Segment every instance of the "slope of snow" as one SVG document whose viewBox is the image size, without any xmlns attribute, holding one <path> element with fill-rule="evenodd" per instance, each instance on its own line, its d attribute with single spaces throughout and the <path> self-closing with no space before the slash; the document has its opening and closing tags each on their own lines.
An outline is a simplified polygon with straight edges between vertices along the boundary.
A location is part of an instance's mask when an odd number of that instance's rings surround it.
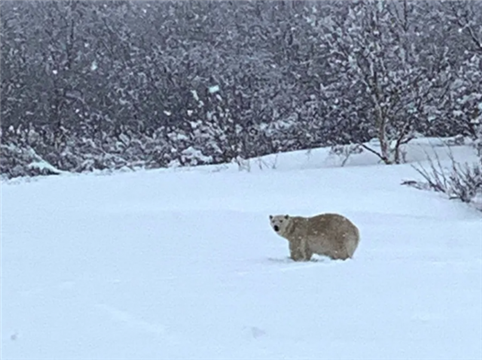
<svg viewBox="0 0 482 360">
<path fill-rule="evenodd" d="M 2 183 L 2 310 L 1 359 L 399 359 L 482 359 L 482 218 L 479 212 L 437 194 L 399 186 L 402 179 L 418 177 L 410 165 L 382 166 L 365 154 L 353 158 L 352 166 L 337 168 L 328 161 L 326 150 L 320 149 L 307 156 L 305 151 L 277 156 L 277 170 L 252 166 L 252 172 L 237 172 L 235 166 L 193 168 L 188 171 L 170 170 L 142 171 L 104 176 L 81 175 L 40 178 L 32 182 Z M 341 212 L 360 227 L 362 239 L 353 261 L 332 261 L 319 257 L 306 264 L 289 261 L 287 243 L 269 228 L 268 214 L 311 215 L 324 212 Z M 463 146 L 454 151 L 465 160 L 470 152 Z"/>
</svg>

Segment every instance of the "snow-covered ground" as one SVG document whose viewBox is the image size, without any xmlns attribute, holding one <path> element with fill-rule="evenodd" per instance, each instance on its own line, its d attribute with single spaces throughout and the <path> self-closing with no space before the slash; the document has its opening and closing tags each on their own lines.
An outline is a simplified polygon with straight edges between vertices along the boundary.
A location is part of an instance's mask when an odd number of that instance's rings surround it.
<svg viewBox="0 0 482 360">
<path fill-rule="evenodd" d="M 336 167 L 337 160 L 322 149 L 267 157 L 250 162 L 251 172 L 236 170 L 237 165 L 122 173 L 109 176 L 69 175 L 2 184 L 2 276 L 1 359 L 417 359 L 482 359 L 482 214 L 458 202 L 446 200 L 442 195 L 401 186 L 401 180 L 419 178 L 410 165 L 380 166 L 371 154 L 364 153 L 350 158 L 345 167 Z M 337 211 L 349 217 L 361 230 L 361 242 L 353 260 L 335 261 L 319 258 L 306 264 L 289 261 L 287 243 L 269 228 L 268 214 L 308 215 Z M 469 147 L 454 147 L 454 155 L 469 160 Z M 414 145 L 407 156 L 415 161 L 424 151 Z"/>
</svg>

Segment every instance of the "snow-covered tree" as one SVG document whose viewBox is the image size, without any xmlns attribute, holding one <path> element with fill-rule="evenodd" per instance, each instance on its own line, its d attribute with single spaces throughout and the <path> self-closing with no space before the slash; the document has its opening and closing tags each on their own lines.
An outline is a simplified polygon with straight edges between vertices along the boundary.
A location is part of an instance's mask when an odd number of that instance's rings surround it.
<svg viewBox="0 0 482 360">
<path fill-rule="evenodd" d="M 403 1 L 363 0 L 355 2 L 338 2 L 329 6 L 339 6 L 337 15 L 323 18 L 315 24 L 326 37 L 323 48 L 330 56 L 330 76 L 323 85 L 322 91 L 325 96 L 325 102 L 331 109 L 330 115 L 340 119 L 341 124 L 353 122 L 366 131 L 370 137 L 377 137 L 380 150 L 364 145 L 366 149 L 375 153 L 387 164 L 402 162 L 402 145 L 410 141 L 414 136 L 416 131 L 426 129 L 428 123 L 443 115 L 444 96 L 451 82 L 450 65 L 446 56 L 448 49 L 438 41 L 443 34 L 437 35 L 436 24 L 427 16 L 431 12 L 426 7 L 431 5 L 414 1 Z M 351 138 L 355 142 L 361 139 Z"/>
<path fill-rule="evenodd" d="M 451 101 L 452 118 L 454 122 L 460 129 L 460 133 L 470 136 L 475 139 L 479 136 L 482 118 L 482 11 L 477 3 L 470 2 L 446 2 L 443 4 L 446 15 L 445 18 L 451 26 L 451 38 L 456 51 L 458 65 L 455 70 L 456 74 L 456 81 L 452 84 Z"/>
<path fill-rule="evenodd" d="M 8 1 L 0 2 L 1 43 L 1 144 L 23 150 L 4 153 L 23 165 L 15 174 L 20 174 L 30 160 L 20 153 L 32 149 L 39 157 L 59 170 L 78 171 L 230 162 L 275 152 L 351 143 L 360 144 L 376 137 L 380 147 L 367 147 L 387 163 L 403 162 L 403 145 L 417 134 L 436 136 L 460 134 L 475 136 L 480 116 L 480 2 L 359 1 L 354 2 L 266 1 L 242 2 L 182 1 L 143 2 L 131 1 L 89 1 L 85 0 L 28 2 Z"/>
</svg>

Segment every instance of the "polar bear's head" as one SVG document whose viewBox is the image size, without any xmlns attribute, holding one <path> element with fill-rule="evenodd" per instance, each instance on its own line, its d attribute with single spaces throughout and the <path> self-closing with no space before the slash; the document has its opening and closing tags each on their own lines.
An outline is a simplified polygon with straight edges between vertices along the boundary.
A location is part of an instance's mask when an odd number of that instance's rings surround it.
<svg viewBox="0 0 482 360">
<path fill-rule="evenodd" d="M 288 225 L 289 221 L 289 216 L 287 215 L 270 215 L 269 217 L 271 226 L 275 232 L 276 232 L 281 235 L 281 234 L 285 233 L 285 231 Z"/>
</svg>

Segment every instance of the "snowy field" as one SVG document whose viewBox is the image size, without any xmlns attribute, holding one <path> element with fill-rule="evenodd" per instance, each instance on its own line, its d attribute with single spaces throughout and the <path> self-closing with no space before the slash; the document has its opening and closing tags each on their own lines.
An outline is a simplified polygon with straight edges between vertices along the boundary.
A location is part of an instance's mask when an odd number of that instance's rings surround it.
<svg viewBox="0 0 482 360">
<path fill-rule="evenodd" d="M 351 157 L 344 167 L 337 166 L 338 159 L 321 149 L 265 157 L 250 162 L 251 171 L 238 171 L 237 165 L 148 171 L 97 176 L 93 174 L 37 178 L 30 181 L 15 181 L 2 183 L 2 310 L 1 359 L 371 359 L 481 360 L 482 353 L 482 214 L 458 202 L 448 200 L 442 195 L 399 185 L 402 180 L 420 178 L 410 165 L 382 166 L 368 153 Z M 287 243 L 269 228 L 268 214 L 312 215 L 325 212 L 339 212 L 350 218 L 361 230 L 361 242 L 353 260 L 331 261 L 319 257 L 307 264 L 289 261 Z M 422 157 L 424 142 L 414 143 L 407 157 L 412 161 Z M 461 145 L 453 150 L 456 157 L 469 160 L 471 150 Z"/>
</svg>

